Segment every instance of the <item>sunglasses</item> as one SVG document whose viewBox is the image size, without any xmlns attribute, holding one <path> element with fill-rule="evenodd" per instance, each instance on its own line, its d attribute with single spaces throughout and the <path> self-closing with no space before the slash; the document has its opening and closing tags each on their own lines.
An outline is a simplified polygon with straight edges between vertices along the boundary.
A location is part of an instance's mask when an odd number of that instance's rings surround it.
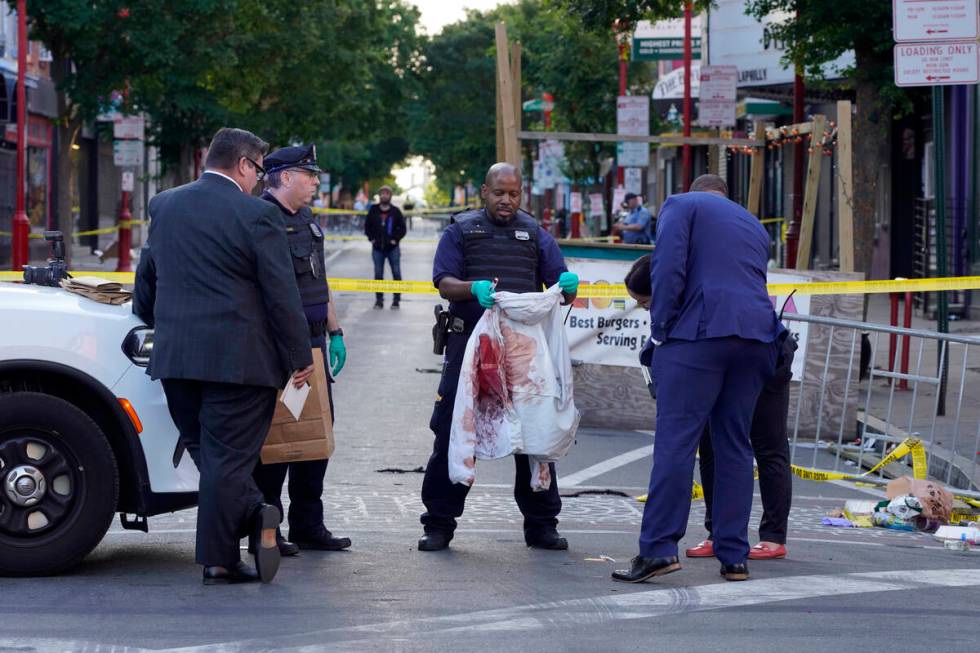
<svg viewBox="0 0 980 653">
<path fill-rule="evenodd" d="M 262 181 L 266 175 L 266 172 L 264 168 L 256 162 L 250 158 L 246 156 L 243 157 L 255 168 L 256 173 L 256 177 L 258 181 Z"/>
</svg>

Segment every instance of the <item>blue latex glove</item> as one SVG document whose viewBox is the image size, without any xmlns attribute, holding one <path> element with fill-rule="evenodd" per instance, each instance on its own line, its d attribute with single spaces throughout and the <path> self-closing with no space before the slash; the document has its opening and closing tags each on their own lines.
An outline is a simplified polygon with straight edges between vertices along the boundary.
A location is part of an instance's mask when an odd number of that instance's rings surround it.
<svg viewBox="0 0 980 653">
<path fill-rule="evenodd" d="M 579 286 L 579 277 L 574 273 L 566 271 L 561 274 L 558 281 L 558 284 L 563 293 L 570 295 L 576 294 Z"/>
<path fill-rule="evenodd" d="M 476 298 L 482 307 L 489 309 L 494 305 L 495 300 L 494 296 L 495 292 L 493 284 L 490 280 L 480 280 L 471 283 L 471 292 Z"/>
<path fill-rule="evenodd" d="M 332 376 L 336 377 L 344 367 L 347 353 L 342 334 L 331 336 L 328 349 L 329 360 Z"/>
</svg>

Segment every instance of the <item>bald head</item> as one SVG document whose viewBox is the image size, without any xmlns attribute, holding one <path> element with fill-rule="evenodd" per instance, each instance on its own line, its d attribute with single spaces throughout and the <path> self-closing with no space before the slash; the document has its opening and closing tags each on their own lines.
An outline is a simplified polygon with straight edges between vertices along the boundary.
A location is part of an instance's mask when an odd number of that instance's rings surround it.
<svg viewBox="0 0 980 653">
<path fill-rule="evenodd" d="M 492 188 L 496 180 L 501 177 L 514 176 L 520 185 L 521 179 L 521 174 L 519 169 L 511 163 L 505 162 L 497 162 L 489 168 L 485 178 L 485 185 Z"/>
<path fill-rule="evenodd" d="M 692 183 L 689 190 L 692 192 L 713 192 L 728 197 L 728 191 L 727 183 L 719 176 L 711 174 L 705 174 L 696 178 Z"/>
<path fill-rule="evenodd" d="M 489 168 L 484 183 L 481 188 L 481 196 L 484 201 L 487 212 L 491 219 L 504 223 L 509 221 L 516 215 L 521 203 L 521 174 L 519 168 L 507 162 L 498 162 Z"/>
</svg>

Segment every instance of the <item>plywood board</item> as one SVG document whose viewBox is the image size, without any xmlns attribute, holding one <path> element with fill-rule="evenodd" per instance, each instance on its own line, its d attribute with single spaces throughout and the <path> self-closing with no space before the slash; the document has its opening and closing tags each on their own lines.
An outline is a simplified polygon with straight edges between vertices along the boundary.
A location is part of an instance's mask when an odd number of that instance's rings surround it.
<svg viewBox="0 0 980 653">
<path fill-rule="evenodd" d="M 801 230 L 798 245 L 796 270 L 809 270 L 812 250 L 816 209 L 823 155 L 822 150 L 817 142 L 822 137 L 826 121 L 825 116 L 817 114 L 814 118 L 812 129 L 813 140 L 811 140 L 802 211 Z"/>
</svg>

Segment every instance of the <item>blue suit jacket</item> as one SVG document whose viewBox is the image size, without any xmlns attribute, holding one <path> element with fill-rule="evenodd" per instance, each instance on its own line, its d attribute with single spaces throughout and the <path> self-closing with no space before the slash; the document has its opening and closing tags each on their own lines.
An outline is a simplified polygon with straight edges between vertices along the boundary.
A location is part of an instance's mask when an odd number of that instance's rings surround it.
<svg viewBox="0 0 980 653">
<path fill-rule="evenodd" d="M 656 246 L 652 256 L 651 275 L 653 293 L 651 305 L 651 333 L 654 340 L 663 341 L 670 339 L 695 340 L 732 336 L 773 343 L 782 328 L 773 309 L 766 286 L 769 240 L 767 233 L 758 220 L 735 202 L 714 193 L 692 192 L 672 196 L 662 205 L 657 224 Z"/>
</svg>

